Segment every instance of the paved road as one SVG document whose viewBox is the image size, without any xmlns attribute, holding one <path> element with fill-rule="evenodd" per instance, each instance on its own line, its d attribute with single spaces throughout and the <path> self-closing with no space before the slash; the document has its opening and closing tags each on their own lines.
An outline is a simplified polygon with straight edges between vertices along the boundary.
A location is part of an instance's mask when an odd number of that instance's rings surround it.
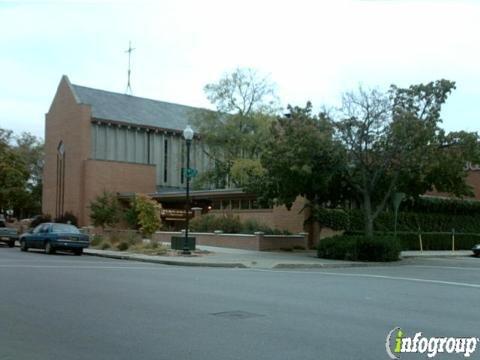
<svg viewBox="0 0 480 360">
<path fill-rule="evenodd" d="M 409 260 L 402 265 L 380 267 L 298 271 L 173 267 L 83 256 L 63 255 L 46 255 L 41 252 L 21 253 L 18 249 L 0 248 L 0 359 L 60 360 L 77 359 L 170 359 L 276 359 L 386 359 L 385 340 L 388 331 L 399 325 L 409 334 L 420 331 L 429 336 L 480 336 L 480 317 L 478 307 L 480 296 L 480 259 L 473 258 Z M 480 358 L 479 348 L 472 358 Z"/>
</svg>

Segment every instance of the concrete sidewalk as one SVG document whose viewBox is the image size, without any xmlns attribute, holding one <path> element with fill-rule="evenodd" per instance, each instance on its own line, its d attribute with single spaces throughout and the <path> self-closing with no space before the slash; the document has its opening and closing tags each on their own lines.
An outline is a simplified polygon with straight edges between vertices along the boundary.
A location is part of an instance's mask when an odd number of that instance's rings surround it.
<svg viewBox="0 0 480 360">
<path fill-rule="evenodd" d="M 459 250 L 453 251 L 449 250 L 451 251 L 422 251 L 424 252 L 416 251 L 402 251 L 401 253 L 401 257 L 403 258 L 420 257 L 459 257 L 472 256 L 473 252 L 470 250 Z"/>
<path fill-rule="evenodd" d="M 208 254 L 195 254 L 191 256 L 166 256 L 135 254 L 133 253 L 107 250 L 85 249 L 84 254 L 118 259 L 122 259 L 170 265 L 187 266 L 219 267 L 230 268 L 249 268 L 270 269 L 293 268 L 328 268 L 370 266 L 381 263 L 365 263 L 324 259 L 316 258 L 316 251 L 275 252 L 257 251 L 253 251 L 206 246 L 201 246 L 196 249 L 201 250 L 208 251 Z"/>
<path fill-rule="evenodd" d="M 208 252 L 207 254 L 195 254 L 191 256 L 184 256 L 180 255 L 172 256 L 146 255 L 120 251 L 89 249 L 84 250 L 85 254 L 95 256 L 163 264 L 169 265 L 238 268 L 281 269 L 286 269 L 331 268 L 352 267 L 381 266 L 401 264 L 401 262 L 386 263 L 372 262 L 358 262 L 323 259 L 316 258 L 316 251 L 271 252 L 265 251 L 254 251 L 206 246 L 200 246 L 196 249 Z M 471 251 L 426 251 L 422 252 L 418 251 L 404 251 L 401 255 L 402 258 L 422 257 L 448 257 L 469 256 L 473 255 Z"/>
</svg>

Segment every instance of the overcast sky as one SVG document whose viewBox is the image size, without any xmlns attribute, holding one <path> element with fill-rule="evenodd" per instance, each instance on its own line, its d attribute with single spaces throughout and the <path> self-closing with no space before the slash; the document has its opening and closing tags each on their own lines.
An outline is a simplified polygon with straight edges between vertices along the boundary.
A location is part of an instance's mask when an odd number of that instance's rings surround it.
<svg viewBox="0 0 480 360">
<path fill-rule="evenodd" d="M 48 110 L 62 75 L 67 74 L 72 83 L 122 93 L 126 90 L 128 57 L 125 52 L 131 39 L 134 49 L 132 60 L 132 86 L 134 95 L 199 107 L 210 107 L 203 91 L 204 85 L 218 80 L 221 75 L 238 67 L 251 67 L 269 75 L 276 84 L 282 104 L 302 105 L 309 99 L 318 110 L 322 105 L 337 106 L 342 92 L 362 86 L 385 89 L 392 83 L 402 86 L 444 78 L 456 81 L 457 87 L 443 110 L 444 127 L 448 130 L 480 131 L 480 1 L 362 0 L 309 1 L 305 0 L 243 0 L 239 1 L 189 0 L 159 0 L 154 2 L 84 1 L 0 1 L 0 127 L 11 129 L 18 133 L 26 130 L 43 138 L 44 115 Z"/>
</svg>

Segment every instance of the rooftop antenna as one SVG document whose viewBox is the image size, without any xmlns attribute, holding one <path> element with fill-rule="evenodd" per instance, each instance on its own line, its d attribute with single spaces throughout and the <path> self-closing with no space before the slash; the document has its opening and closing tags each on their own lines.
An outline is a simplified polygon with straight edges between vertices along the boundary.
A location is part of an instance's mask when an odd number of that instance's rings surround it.
<svg viewBox="0 0 480 360">
<path fill-rule="evenodd" d="M 134 49 L 135 51 L 135 48 L 132 48 L 131 45 L 131 41 L 129 41 L 129 47 L 127 51 L 124 52 L 128 53 L 128 79 L 126 91 L 126 94 L 128 94 L 132 95 L 131 80 L 130 82 L 131 72 L 131 54 Z"/>
</svg>

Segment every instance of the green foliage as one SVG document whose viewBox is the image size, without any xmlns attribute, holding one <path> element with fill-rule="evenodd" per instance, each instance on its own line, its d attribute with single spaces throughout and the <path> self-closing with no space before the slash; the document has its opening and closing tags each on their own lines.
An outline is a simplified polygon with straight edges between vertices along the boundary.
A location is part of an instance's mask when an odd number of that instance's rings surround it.
<svg viewBox="0 0 480 360">
<path fill-rule="evenodd" d="M 106 225 L 113 226 L 119 222 L 121 218 L 122 214 L 122 209 L 117 197 L 114 193 L 103 191 L 102 195 L 97 196 L 96 199 L 91 202 L 90 207 L 90 217 L 92 221 L 95 226 L 101 226 L 103 229 Z"/>
<path fill-rule="evenodd" d="M 241 232 L 245 234 L 252 234 L 256 232 L 262 232 L 267 235 L 291 235 L 290 231 L 285 230 L 273 229 L 266 225 L 254 219 L 247 219 L 242 222 L 242 228 Z"/>
<path fill-rule="evenodd" d="M 434 189 L 460 196 L 471 194 L 471 190 L 465 181 L 466 177 L 464 166 L 467 162 L 478 163 L 480 159 L 479 137 L 476 133 L 460 132 L 446 133 L 441 127 L 440 111 L 448 96 L 455 88 L 455 83 L 444 79 L 426 84 L 414 85 L 407 88 L 392 86 L 388 92 L 361 89 L 344 94 L 341 109 L 332 115 L 325 113 L 315 116 L 311 114 L 311 103 L 304 108 L 289 107 L 290 117 L 278 119 L 272 127 L 272 134 L 261 156 L 262 165 L 266 175 L 260 176 L 248 186 L 248 190 L 256 193 L 262 203 L 291 205 L 298 195 L 305 197 L 312 208 L 325 205 L 334 208 L 340 205 L 346 200 L 354 200 L 363 210 L 363 229 L 369 237 L 373 236 L 375 220 L 385 211 L 395 192 L 402 192 L 412 199 Z M 325 223 L 335 223 L 341 221 L 325 219 Z"/>
<path fill-rule="evenodd" d="M 190 221 L 190 228 L 192 231 L 203 232 L 212 232 L 217 230 L 221 230 L 226 233 L 241 233 L 242 225 L 239 217 L 228 213 L 221 216 L 217 216 L 212 214 L 208 214 L 200 216 L 195 218 Z"/>
<path fill-rule="evenodd" d="M 237 159 L 232 162 L 232 166 L 230 171 L 232 179 L 236 185 L 243 187 L 248 185 L 253 179 L 261 177 L 265 171 L 261 164 L 260 160 L 246 159 Z"/>
<path fill-rule="evenodd" d="M 6 209 L 13 209 L 16 217 L 23 217 L 30 216 L 40 211 L 41 207 L 41 178 L 43 166 L 43 144 L 35 137 L 27 133 L 23 133 L 19 136 L 14 136 L 11 131 L 0 128 L 0 207 Z"/>
<path fill-rule="evenodd" d="M 246 115 L 253 113 L 264 113 L 275 112 L 278 107 L 278 100 L 275 91 L 275 87 L 267 77 L 263 77 L 253 69 L 249 68 L 237 68 L 231 73 L 224 74 L 220 80 L 216 83 L 208 84 L 203 88 L 209 101 L 214 104 L 219 112 L 224 113 Z"/>
<path fill-rule="evenodd" d="M 242 186 L 248 176 L 248 172 L 258 173 L 260 164 L 253 161 L 258 160 L 264 144 L 270 136 L 269 128 L 277 108 L 273 85 L 265 78 L 260 77 L 256 72 L 250 69 L 237 69 L 233 73 L 224 75 L 217 83 L 206 85 L 204 89 L 208 99 L 217 107 L 217 112 L 206 111 L 201 113 L 197 112 L 194 121 L 197 131 L 201 134 L 205 152 L 210 159 L 211 168 L 195 179 L 194 187 L 198 188 L 212 186 L 219 188 L 231 186 Z M 247 175 L 238 168 L 248 168 Z M 240 162 L 247 159 L 253 162 Z"/>
<path fill-rule="evenodd" d="M 130 245 L 127 241 L 123 241 L 121 242 L 117 245 L 117 249 L 120 251 L 124 251 L 129 250 L 127 249 L 131 246 Z"/>
<path fill-rule="evenodd" d="M 52 221 L 52 219 L 51 215 L 47 214 L 43 214 L 41 215 L 35 216 L 30 224 L 30 227 L 33 228 L 43 223 L 47 223 Z"/>
<path fill-rule="evenodd" d="M 159 229 L 161 224 L 160 215 L 160 207 L 158 203 L 149 197 L 141 194 L 136 196 L 134 202 L 135 210 L 138 216 L 137 220 L 140 228 L 139 229 L 143 236 L 150 237 L 153 233 Z"/>
<path fill-rule="evenodd" d="M 480 214 L 480 201 L 474 200 L 441 198 L 433 197 L 420 197 L 414 200 L 412 199 L 402 202 L 402 209 L 409 212 L 432 213 L 439 213 L 455 215 L 475 215 Z"/>
<path fill-rule="evenodd" d="M 464 214 L 457 215 L 453 214 L 437 213 L 403 212 L 398 212 L 397 230 L 417 233 L 419 229 L 423 232 L 451 232 L 453 228 L 457 233 L 480 233 L 480 214 L 474 214 L 470 215 Z M 364 221 L 364 215 L 362 211 L 358 209 L 347 210 L 323 209 L 317 213 L 317 220 L 324 226 L 337 230 L 345 230 L 351 232 L 359 232 L 363 231 Z M 382 212 L 376 219 L 374 223 L 374 231 L 394 232 L 394 212 Z"/>
<path fill-rule="evenodd" d="M 138 214 L 137 212 L 133 201 L 128 208 L 124 211 L 123 216 L 124 219 L 127 223 L 130 229 L 137 229 L 139 228 L 138 219 Z"/>
<path fill-rule="evenodd" d="M 252 234 L 255 232 L 263 232 L 268 235 L 290 235 L 288 231 L 273 229 L 264 224 L 252 219 L 248 219 L 242 222 L 238 216 L 236 216 L 228 213 L 220 216 L 208 214 L 192 219 L 190 223 L 190 230 L 198 232 L 212 232 L 216 230 L 220 230 L 226 233 L 235 233 Z"/>
<path fill-rule="evenodd" d="M 349 228 L 350 224 L 350 213 L 342 209 L 328 209 L 318 206 L 311 208 L 312 213 L 311 218 L 307 220 L 307 222 L 314 221 L 318 223 L 322 227 L 326 227 L 330 228 L 334 230 L 344 230 Z"/>
<path fill-rule="evenodd" d="M 373 238 L 369 238 L 364 236 L 344 235 L 341 235 L 321 240 L 317 248 L 317 254 L 319 258 L 324 258 L 355 261 L 376 261 L 380 262 L 395 261 L 399 260 L 400 251 L 400 247 L 397 241 L 392 237 L 380 236 Z"/>
<path fill-rule="evenodd" d="M 364 212 L 364 229 L 369 236 L 373 234 L 373 222 L 383 212 L 395 191 L 402 192 L 413 198 L 435 188 L 440 191 L 459 195 L 470 195 L 471 191 L 465 182 L 466 174 L 462 168 L 469 161 L 477 162 L 479 158 L 478 136 L 474 133 L 460 132 L 447 134 L 439 126 L 441 122 L 440 111 L 448 96 L 455 88 L 455 83 L 444 79 L 426 84 L 414 85 L 403 89 L 392 85 L 387 95 L 376 90 L 366 91 L 361 89 L 356 93 L 345 93 L 342 106 L 342 117 L 335 124 L 337 135 L 348 149 L 347 178 Z"/>
<path fill-rule="evenodd" d="M 93 247 L 97 247 L 98 246 L 104 241 L 104 237 L 101 235 L 94 235 L 90 241 L 90 245 Z"/>
<path fill-rule="evenodd" d="M 272 135 L 267 143 L 261 157 L 261 162 L 265 172 L 252 181 L 246 189 L 257 194 L 261 203 L 266 204 L 285 204 L 289 209 L 299 194 L 303 196 L 314 206 L 328 201 L 332 204 L 342 200 L 347 192 L 346 184 L 341 171 L 345 162 L 345 152 L 340 143 L 333 138 L 333 127 L 327 115 L 323 113 L 317 116 L 312 114 L 312 104 L 308 102 L 305 108 L 293 107 L 289 106 L 289 116 L 278 119 L 271 128 Z"/>
<path fill-rule="evenodd" d="M 112 244 L 108 241 L 105 241 L 101 243 L 100 248 L 102 250 L 106 250 L 112 248 Z"/>
<path fill-rule="evenodd" d="M 422 236 L 422 246 L 424 251 L 433 250 L 452 250 L 452 234 L 423 233 Z M 455 243 L 454 245 L 456 250 L 471 250 L 474 245 L 480 243 L 480 234 L 455 234 Z M 398 238 L 401 245 L 402 250 L 420 250 L 420 243 L 418 234 L 414 233 L 405 234 L 405 232 L 397 235 Z"/>
<path fill-rule="evenodd" d="M 72 213 L 67 211 L 61 216 L 55 219 L 55 222 L 60 223 L 69 224 L 77 226 L 78 224 L 78 220 L 76 216 Z"/>
</svg>

